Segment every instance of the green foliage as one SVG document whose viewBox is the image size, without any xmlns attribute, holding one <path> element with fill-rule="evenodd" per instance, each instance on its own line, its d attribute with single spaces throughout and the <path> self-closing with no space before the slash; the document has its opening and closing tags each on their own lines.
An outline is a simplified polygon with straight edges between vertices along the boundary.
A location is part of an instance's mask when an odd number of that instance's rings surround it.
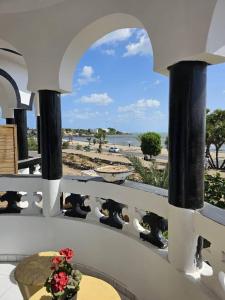
<svg viewBox="0 0 225 300">
<path fill-rule="evenodd" d="M 144 167 L 141 162 L 139 158 L 135 157 L 131 157 L 129 158 L 133 165 L 136 172 L 140 175 L 143 182 L 143 183 L 152 185 L 158 187 L 164 188 L 167 189 L 168 187 L 168 168 L 161 170 L 157 169 L 156 164 L 154 163 L 148 168 Z"/>
<path fill-rule="evenodd" d="M 28 140 L 28 150 L 37 151 L 38 150 L 38 146 L 37 139 L 33 137 L 29 137 Z"/>
<path fill-rule="evenodd" d="M 225 110 L 215 110 L 215 111 L 211 113 L 207 109 L 206 122 L 206 152 L 210 159 L 210 164 L 213 168 L 220 169 L 218 168 L 223 168 L 225 164 L 224 163 L 220 166 L 219 167 L 219 162 L 218 153 L 223 144 L 225 144 Z M 213 161 L 210 151 L 210 146 L 214 144 L 216 151 L 216 162 Z"/>
<path fill-rule="evenodd" d="M 111 135 L 115 135 L 117 132 L 118 131 L 114 128 L 109 127 L 108 130 L 108 134 Z"/>
<path fill-rule="evenodd" d="M 87 147 L 87 145 L 83 147 L 83 151 L 84 150 L 88 152 L 91 150 L 89 144 Z"/>
<path fill-rule="evenodd" d="M 133 165 L 135 170 L 141 177 L 143 183 L 151 185 L 162 188 L 168 189 L 168 167 L 164 170 L 157 170 L 155 162 L 148 168 L 143 166 L 140 160 L 136 157 L 131 157 L 129 158 Z M 204 200 L 209 203 L 215 206 L 225 209 L 225 179 L 221 177 L 220 173 L 216 173 L 216 175 L 212 175 L 206 174 L 205 177 L 205 196 Z"/>
<path fill-rule="evenodd" d="M 105 141 L 106 137 L 106 131 L 100 128 L 99 128 L 97 133 L 95 135 L 95 139 L 96 137 L 97 141 L 99 144 L 98 152 L 101 153 L 102 151 L 102 145 Z"/>
<path fill-rule="evenodd" d="M 205 177 L 205 201 L 211 204 L 221 208 L 225 208 L 225 179 L 221 177 L 220 173 L 215 173 L 217 174 L 213 176 L 213 175 L 206 174 Z"/>
<path fill-rule="evenodd" d="M 68 149 L 69 147 L 69 142 L 68 141 L 64 141 L 62 144 L 62 149 Z"/>
<path fill-rule="evenodd" d="M 144 155 L 150 155 L 150 157 L 159 155 L 161 151 L 161 137 L 158 133 L 152 132 L 148 132 L 146 133 L 145 133 L 140 136 L 141 142 L 141 149 Z"/>
<path fill-rule="evenodd" d="M 82 145 L 78 144 L 76 146 L 76 150 L 82 150 L 83 149 Z"/>
</svg>

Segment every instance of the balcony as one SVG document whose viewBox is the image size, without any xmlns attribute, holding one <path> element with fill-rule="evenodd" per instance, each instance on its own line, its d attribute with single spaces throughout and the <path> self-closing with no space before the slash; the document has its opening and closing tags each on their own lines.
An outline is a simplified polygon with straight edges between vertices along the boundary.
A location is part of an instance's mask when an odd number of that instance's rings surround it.
<svg viewBox="0 0 225 300">
<path fill-rule="evenodd" d="M 0 200 L 9 205 L 0 208 L 0 299 L 5 300 L 16 299 L 18 291 L 11 285 L 14 281 L 12 272 L 15 264 L 25 256 L 41 251 L 70 247 L 76 251 L 75 263 L 85 272 L 104 278 L 113 284 L 124 299 L 155 300 L 218 300 L 225 299 L 225 212 L 204 202 L 204 174 L 207 65 L 225 62 L 225 0 L 179 1 L 158 1 L 68 0 L 9 0 L 0 2 L 0 65 L 1 110 L 7 124 L 17 124 L 18 157 L 23 175 L 0 175 Z M 90 177 L 63 177 L 62 160 L 62 141 L 61 94 L 69 93 L 74 85 L 73 72 L 81 57 L 90 46 L 105 35 L 121 28 L 135 28 L 144 29 L 151 39 L 154 70 L 159 73 L 169 75 L 169 192 L 143 184 L 126 181 L 122 184 L 105 183 L 102 179 Z M 29 164 L 27 134 L 27 110 L 32 110 L 33 101 L 35 105 L 38 151 L 41 155 L 42 175 L 26 175 Z M 139 46 L 133 39 L 123 49 L 136 51 Z M 124 83 L 115 71 L 115 79 Z M 32 161 L 33 166 L 40 162 L 39 158 Z M 134 103 L 142 105 L 142 99 Z M 135 74 L 136 68 L 128 70 Z M 33 174 L 39 174 L 37 167 Z M 131 116 L 127 122 L 133 122 Z"/>
<path fill-rule="evenodd" d="M 88 205 L 90 209 L 86 211 L 86 218 L 65 216 L 66 209 L 61 210 L 54 216 L 44 216 L 46 199 L 41 177 L 33 175 L 21 175 L 19 176 L 2 176 L 0 182 L 0 191 L 25 191 L 17 205 L 23 207 L 19 213 L 2 214 L 0 220 L 1 245 L 0 252 L 0 262 L 14 264 L 25 256 L 44 250 L 57 249 L 66 245 L 75 249 L 76 253 L 76 263 L 88 270 L 114 281 L 118 286 L 126 291 L 133 300 L 134 294 L 137 299 L 197 299 L 216 299 L 224 296 L 224 253 L 225 243 L 223 238 L 225 227 L 225 212 L 208 204 L 203 209 L 192 213 L 190 227 L 196 236 L 202 236 L 208 241 L 207 248 L 202 251 L 202 267 L 189 274 L 177 270 L 173 263 L 168 260 L 168 249 L 170 249 L 170 236 L 174 237 L 169 226 L 168 234 L 168 248 L 157 247 L 150 242 L 161 239 L 161 227 L 160 219 L 170 219 L 170 209 L 167 199 L 167 191 L 143 184 L 135 183 L 128 181 L 121 185 L 106 183 L 99 179 L 91 177 L 63 177 L 60 182 L 60 193 L 65 194 L 64 198 L 73 193 L 89 196 L 80 207 L 83 212 Z M 106 199 L 111 199 L 117 202 L 121 211 L 114 211 L 111 220 L 101 213 Z M 142 221 L 147 211 L 159 216 L 150 224 L 153 234 L 158 233 L 150 238 L 150 231 L 142 226 Z M 183 253 L 188 249 L 182 249 L 177 245 L 181 256 L 176 259 L 182 259 Z M 59 207 L 60 202 L 54 204 Z M 125 222 L 122 218 L 126 215 Z M 107 218 L 108 222 L 102 222 Z M 190 253 L 184 254 L 190 257 Z M 174 252 L 174 244 L 172 248 Z"/>
</svg>

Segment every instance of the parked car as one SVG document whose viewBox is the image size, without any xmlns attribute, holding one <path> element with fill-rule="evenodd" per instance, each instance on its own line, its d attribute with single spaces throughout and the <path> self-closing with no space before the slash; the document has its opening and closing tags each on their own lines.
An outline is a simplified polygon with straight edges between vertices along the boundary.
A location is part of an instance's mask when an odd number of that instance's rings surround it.
<svg viewBox="0 0 225 300">
<path fill-rule="evenodd" d="M 114 153 L 119 153 L 120 151 L 121 150 L 117 147 L 113 146 L 109 148 L 109 152 Z"/>
</svg>

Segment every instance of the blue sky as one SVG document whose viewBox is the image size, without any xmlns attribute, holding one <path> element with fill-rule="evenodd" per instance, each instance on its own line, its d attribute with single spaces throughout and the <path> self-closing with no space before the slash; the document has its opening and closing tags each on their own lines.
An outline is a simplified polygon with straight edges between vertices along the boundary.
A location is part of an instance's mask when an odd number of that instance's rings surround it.
<svg viewBox="0 0 225 300">
<path fill-rule="evenodd" d="M 73 84 L 73 93 L 69 95 L 62 95 L 62 124 L 64 128 L 83 128 L 114 127 L 120 130 L 130 132 L 156 131 L 161 132 L 166 132 L 168 128 L 168 94 L 169 90 L 168 83 L 168 77 L 153 72 L 153 59 L 151 46 L 147 34 L 143 30 L 135 29 L 123 29 L 105 36 L 85 52 L 78 65 L 74 73 Z M 225 110 L 225 64 L 208 67 L 207 102 L 207 107 L 211 109 L 220 108 Z M 28 114 L 28 127 L 34 127 L 34 117 L 32 113 Z"/>
</svg>

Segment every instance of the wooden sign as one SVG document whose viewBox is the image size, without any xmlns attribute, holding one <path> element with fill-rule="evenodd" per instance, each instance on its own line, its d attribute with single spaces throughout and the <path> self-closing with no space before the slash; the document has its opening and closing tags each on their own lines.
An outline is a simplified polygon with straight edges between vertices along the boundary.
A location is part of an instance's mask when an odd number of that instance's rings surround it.
<svg viewBox="0 0 225 300">
<path fill-rule="evenodd" d="M 18 163 L 17 142 L 17 130 L 16 125 L 3 125 L 1 126 L 0 127 L 0 174 L 17 174 L 18 170 Z"/>
</svg>

